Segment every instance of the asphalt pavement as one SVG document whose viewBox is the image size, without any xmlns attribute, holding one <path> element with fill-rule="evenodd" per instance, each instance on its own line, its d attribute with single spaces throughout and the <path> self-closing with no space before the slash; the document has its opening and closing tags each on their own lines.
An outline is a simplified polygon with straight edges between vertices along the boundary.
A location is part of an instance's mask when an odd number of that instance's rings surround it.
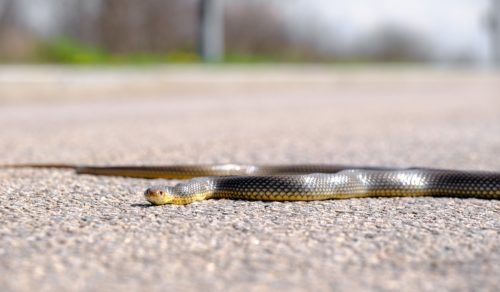
<svg viewBox="0 0 500 292">
<path fill-rule="evenodd" d="M 141 195 L 148 186 L 164 181 L 126 178 L 77 175 L 68 170 L 30 169 L 1 170 L 0 175 L 0 285 L 2 291 L 108 291 L 118 289 L 142 291 L 278 291 L 500 291 L 500 201 L 450 198 L 374 198 L 309 202 L 277 202 L 210 200 L 183 206 L 150 206 Z M 213 163 L 327 163 L 402 167 L 411 166 L 500 171 L 500 75 L 486 72 L 413 69 L 353 70 L 317 67 L 231 68 L 78 69 L 51 67 L 13 67 L 0 69 L 0 117 L 0 163 L 45 162 L 109 165 L 128 164 L 147 165 Z"/>
</svg>

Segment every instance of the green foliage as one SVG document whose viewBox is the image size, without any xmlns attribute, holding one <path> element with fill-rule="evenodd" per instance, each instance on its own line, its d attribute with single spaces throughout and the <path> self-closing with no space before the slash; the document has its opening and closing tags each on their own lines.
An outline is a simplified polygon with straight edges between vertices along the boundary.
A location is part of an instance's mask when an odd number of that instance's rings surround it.
<svg viewBox="0 0 500 292">
<path fill-rule="evenodd" d="M 166 54 L 142 53 L 118 54 L 111 54 L 102 49 L 83 44 L 69 39 L 58 39 L 43 46 L 41 50 L 38 58 L 40 62 L 83 65 L 88 64 L 147 64 L 170 63 L 192 63 L 199 62 L 199 58 L 196 54 L 188 52 L 177 51 Z"/>
<path fill-rule="evenodd" d="M 227 54 L 224 58 L 224 62 L 227 63 L 243 63 L 247 64 L 256 63 L 273 63 L 279 61 L 277 58 L 269 56 L 259 55 L 247 54 L 229 53 L 231 54 Z"/>
<path fill-rule="evenodd" d="M 93 64 L 106 63 L 110 56 L 107 53 L 100 49 L 82 44 L 68 39 L 58 39 L 44 46 L 41 50 L 40 57 L 40 61 L 45 62 L 50 62 L 66 64 Z"/>
<path fill-rule="evenodd" d="M 184 52 L 178 51 L 180 52 L 173 52 L 169 54 L 165 57 L 167 62 L 178 63 L 191 63 L 200 62 L 200 59 L 198 55 L 194 53 L 190 53 Z"/>
<path fill-rule="evenodd" d="M 166 64 L 185 64 L 200 63 L 201 61 L 198 55 L 191 50 L 183 50 L 175 51 L 163 54 L 153 53 L 142 53 L 112 54 L 103 49 L 88 45 L 69 39 L 57 39 L 42 46 L 35 61 L 43 63 L 51 63 L 81 65 L 143 65 Z M 290 51 L 282 53 L 278 56 L 246 53 L 228 52 L 222 61 L 215 64 L 255 64 L 278 63 L 305 63 L 310 62 L 312 60 L 297 52 Z M 368 59 L 353 59 L 319 59 L 312 62 L 319 62 L 323 64 L 334 64 L 350 66 L 358 64 L 373 63 Z"/>
</svg>

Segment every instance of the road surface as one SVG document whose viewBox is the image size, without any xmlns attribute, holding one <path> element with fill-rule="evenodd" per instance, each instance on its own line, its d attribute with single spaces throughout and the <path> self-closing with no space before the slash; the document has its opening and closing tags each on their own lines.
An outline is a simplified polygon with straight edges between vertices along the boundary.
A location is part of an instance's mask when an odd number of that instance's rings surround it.
<svg viewBox="0 0 500 292">
<path fill-rule="evenodd" d="M 78 175 L 66 170 L 0 170 L 0 285 L 3 291 L 105 291 L 129 288 L 146 291 L 212 290 L 255 291 L 277 290 L 308 291 L 404 290 L 409 291 L 500 291 L 500 201 L 447 198 L 376 198 L 313 202 L 265 202 L 210 200 L 183 206 L 150 207 L 141 194 L 147 186 L 163 181 Z M 331 163 L 390 166 L 419 166 L 465 169 L 500 170 L 500 77 L 489 73 L 415 70 L 355 70 L 315 68 L 199 69 L 92 69 L 11 67 L 0 71 L 0 162 L 59 162 L 89 164 L 266 163 Z"/>
</svg>

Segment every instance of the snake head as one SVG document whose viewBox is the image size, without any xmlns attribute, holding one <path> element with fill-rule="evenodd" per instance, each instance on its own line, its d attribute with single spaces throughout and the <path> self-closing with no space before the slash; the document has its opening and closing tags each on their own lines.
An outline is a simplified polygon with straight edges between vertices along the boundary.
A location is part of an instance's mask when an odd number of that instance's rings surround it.
<svg viewBox="0 0 500 292">
<path fill-rule="evenodd" d="M 160 205 L 172 203 L 172 202 L 174 198 L 172 194 L 172 187 L 166 186 L 154 186 L 156 187 L 151 187 L 147 189 L 144 193 L 144 195 L 147 201 L 154 205 Z"/>
</svg>

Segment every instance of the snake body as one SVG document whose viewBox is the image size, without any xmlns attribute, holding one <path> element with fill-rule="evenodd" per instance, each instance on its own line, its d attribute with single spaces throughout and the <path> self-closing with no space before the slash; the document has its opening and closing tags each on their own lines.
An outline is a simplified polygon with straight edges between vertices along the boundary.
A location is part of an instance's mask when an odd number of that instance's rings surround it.
<svg viewBox="0 0 500 292">
<path fill-rule="evenodd" d="M 161 186 L 149 188 L 145 193 L 146 199 L 153 204 L 186 204 L 196 201 L 212 198 L 223 198 L 270 201 L 301 201 L 371 197 L 425 196 L 472 197 L 487 199 L 500 199 L 500 174 L 477 172 L 468 172 L 422 169 L 390 170 L 346 169 L 335 173 L 318 173 L 299 175 L 247 176 L 221 177 L 209 177 L 193 179 L 175 186 Z"/>
<path fill-rule="evenodd" d="M 146 200 L 155 205 L 170 204 L 187 204 L 197 201 L 213 198 L 221 198 L 272 201 L 302 201 L 372 197 L 431 196 L 456 197 L 471 197 L 483 199 L 500 199 L 500 173 L 448 170 L 420 168 L 397 169 L 373 167 L 358 167 L 339 165 L 242 165 L 234 164 L 212 165 L 145 166 L 84 166 L 61 164 L 19 164 L 2 167 L 44 167 L 73 169 L 80 174 L 119 176 L 142 178 L 191 179 L 173 186 L 156 186 L 148 188 L 144 193 Z"/>
</svg>

